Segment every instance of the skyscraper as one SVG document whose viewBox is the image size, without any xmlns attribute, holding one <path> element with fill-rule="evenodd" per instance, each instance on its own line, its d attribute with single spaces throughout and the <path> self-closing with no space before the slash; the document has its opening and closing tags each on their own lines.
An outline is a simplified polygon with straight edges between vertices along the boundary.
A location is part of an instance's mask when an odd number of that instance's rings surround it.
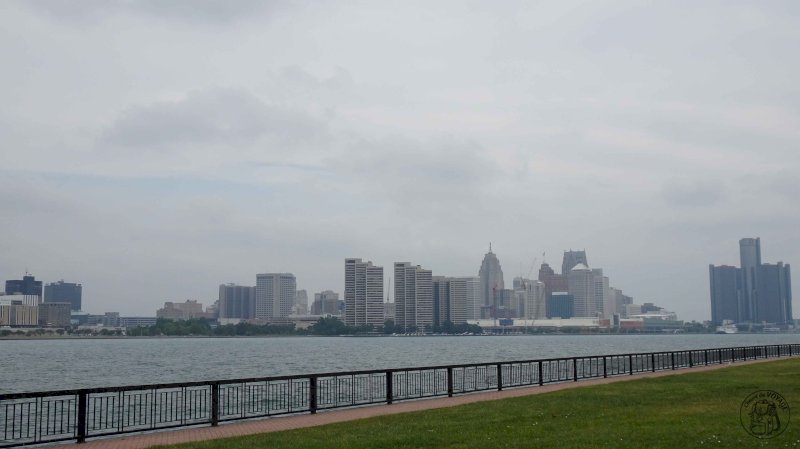
<svg viewBox="0 0 800 449">
<path fill-rule="evenodd" d="M 709 268 L 711 300 L 711 320 L 714 325 L 722 325 L 723 321 L 729 320 L 735 323 L 740 322 L 740 314 L 739 316 L 742 289 L 741 288 L 741 274 L 739 268 L 732 266 L 718 266 L 710 265 Z"/>
<path fill-rule="evenodd" d="M 306 290 L 297 290 L 296 295 L 294 307 L 294 313 L 300 315 L 304 315 L 308 314 L 308 296 Z"/>
<path fill-rule="evenodd" d="M 546 288 L 544 283 L 540 281 L 521 278 L 515 278 L 514 283 L 514 293 L 517 298 L 517 316 L 527 319 L 542 319 L 546 318 Z"/>
<path fill-rule="evenodd" d="M 503 273 L 498 258 L 492 251 L 490 243 L 489 252 L 485 254 L 479 271 L 479 275 L 481 282 L 481 292 L 483 297 L 483 301 L 481 313 L 481 318 L 491 318 L 495 317 L 495 292 L 504 289 Z"/>
<path fill-rule="evenodd" d="M 294 275 L 290 273 L 265 273 L 256 275 L 255 312 L 256 318 L 264 320 L 278 320 L 289 316 L 296 297 L 296 280 Z"/>
<path fill-rule="evenodd" d="M 572 268 L 579 264 L 589 266 L 585 250 L 581 251 L 576 251 L 570 250 L 564 252 L 562 264 L 562 269 L 561 274 L 564 275 L 568 275 L 568 274 Z"/>
<path fill-rule="evenodd" d="M 29 295 L 35 295 L 42 299 L 42 281 L 36 281 L 35 277 L 26 273 L 21 280 L 7 280 L 5 284 L 5 294 L 8 295 L 16 294 Z"/>
<path fill-rule="evenodd" d="M 449 278 L 442 276 L 432 276 L 433 316 L 433 326 L 440 326 L 446 321 L 448 321 L 450 302 L 450 286 Z"/>
<path fill-rule="evenodd" d="M 740 251 L 741 270 L 742 282 L 741 286 L 742 292 L 739 315 L 741 321 L 751 322 L 755 321 L 756 309 L 756 304 L 758 301 L 758 279 L 761 263 L 761 255 L 760 238 L 744 238 L 739 241 Z"/>
<path fill-rule="evenodd" d="M 545 287 L 545 293 L 546 303 L 549 308 L 550 303 L 549 298 L 556 292 L 568 292 L 568 285 L 566 273 L 564 274 L 556 274 L 552 268 L 546 263 L 542 263 L 538 276 L 538 280 L 544 283 Z M 546 312 L 549 318 L 550 313 Z"/>
<path fill-rule="evenodd" d="M 223 320 L 244 320 L 256 318 L 255 307 L 256 287 L 236 285 L 232 284 L 220 284 L 219 289 L 218 304 L 219 318 Z"/>
<path fill-rule="evenodd" d="M 345 262 L 345 290 L 344 294 L 345 308 L 345 323 L 349 326 L 363 326 L 367 325 L 380 326 L 384 325 L 383 294 L 383 267 L 375 266 L 370 262 L 364 262 L 357 258 L 347 258 Z"/>
<path fill-rule="evenodd" d="M 790 265 L 779 262 L 775 264 L 763 264 L 761 258 L 760 238 L 744 238 L 739 241 L 741 268 L 709 265 L 712 322 L 718 325 L 724 320 L 731 320 L 738 323 L 786 324 L 793 321 L 790 270 Z"/>
<path fill-rule="evenodd" d="M 480 319 L 481 307 L 483 302 L 480 277 L 476 276 L 469 276 L 456 278 L 465 284 L 465 320 Z"/>
<path fill-rule="evenodd" d="M 471 299 L 477 290 L 476 285 L 475 278 L 469 277 L 451 277 L 433 276 L 432 281 L 433 303 L 433 321 L 434 325 L 442 326 L 446 321 L 455 324 L 460 324 L 465 323 L 472 313 L 473 304 Z"/>
<path fill-rule="evenodd" d="M 50 283 L 45 285 L 44 290 L 44 302 L 52 303 L 56 302 L 63 303 L 63 302 L 70 303 L 72 311 L 80 311 L 82 306 L 82 284 L 68 283 L 61 280 L 56 283 Z"/>
<path fill-rule="evenodd" d="M 585 265 L 583 263 L 579 263 L 572 268 L 567 275 L 569 294 L 573 296 L 574 300 L 574 316 L 583 318 L 590 317 L 595 317 L 597 309 L 596 305 L 597 303 L 595 293 L 595 280 L 594 282 L 595 273 Z"/>
<path fill-rule="evenodd" d="M 792 320 L 790 266 L 779 262 L 776 264 L 762 264 L 759 271 L 758 279 L 759 283 L 758 288 L 758 298 L 755 309 L 756 319 L 757 322 L 777 323 L 786 323 Z"/>
<path fill-rule="evenodd" d="M 339 300 L 339 294 L 329 290 L 322 291 L 324 292 L 315 293 L 315 298 L 311 308 L 311 315 L 340 315 Z"/>
<path fill-rule="evenodd" d="M 601 313 L 604 318 L 611 319 L 616 309 L 612 304 L 613 299 L 611 295 L 611 290 L 609 284 L 609 278 L 603 275 L 603 271 L 600 267 L 592 270 L 594 274 L 594 286 L 595 308 L 597 313 Z"/>
<path fill-rule="evenodd" d="M 407 262 L 396 262 L 394 266 L 395 284 L 395 325 L 400 327 L 406 332 L 431 332 L 433 324 L 433 296 L 432 271 L 423 269 L 419 266 L 414 266 Z"/>
</svg>

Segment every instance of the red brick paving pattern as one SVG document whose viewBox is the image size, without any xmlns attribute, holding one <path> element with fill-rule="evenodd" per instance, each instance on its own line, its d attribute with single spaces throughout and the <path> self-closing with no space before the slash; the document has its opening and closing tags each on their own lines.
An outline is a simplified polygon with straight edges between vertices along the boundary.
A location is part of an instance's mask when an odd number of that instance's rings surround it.
<svg viewBox="0 0 800 449">
<path fill-rule="evenodd" d="M 57 446 L 57 449 L 142 449 L 158 445 L 166 445 L 272 432 L 309 427 L 373 417 L 455 406 L 463 404 L 539 394 L 571 388 L 611 383 L 638 379 L 707 371 L 733 366 L 740 366 L 748 364 L 770 362 L 779 359 L 763 359 L 751 361 L 712 365 L 688 369 L 670 370 L 587 380 L 576 382 L 569 382 L 496 391 L 468 394 L 451 397 L 406 401 L 388 405 L 375 405 L 327 411 L 322 411 L 316 414 L 306 414 L 277 417 L 224 424 L 214 427 L 199 427 L 168 431 L 161 431 L 103 439 L 92 439 L 81 445 L 73 444 Z"/>
</svg>

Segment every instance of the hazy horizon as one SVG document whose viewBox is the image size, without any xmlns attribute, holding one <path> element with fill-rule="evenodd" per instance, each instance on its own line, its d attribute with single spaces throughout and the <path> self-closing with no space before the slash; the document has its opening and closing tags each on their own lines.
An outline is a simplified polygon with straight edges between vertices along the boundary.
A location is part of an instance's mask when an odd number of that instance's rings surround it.
<svg viewBox="0 0 800 449">
<path fill-rule="evenodd" d="M 219 283 L 254 285 L 256 272 L 292 272 L 309 295 L 327 289 L 343 293 L 345 257 L 358 257 L 384 267 L 387 278 L 395 261 L 409 261 L 446 276 L 474 276 L 491 241 L 508 283 L 519 274 L 536 277 L 543 256 L 558 272 L 563 250 L 586 249 L 590 267 L 599 269 L 637 303 L 654 302 L 688 321 L 710 319 L 708 264 L 739 265 L 738 239 L 760 236 L 764 263 L 800 263 L 800 247 L 797 243 L 800 153 L 800 62 L 793 56 L 800 47 L 800 3 L 722 1 L 643 4 L 635 1 L 451 2 L 277 2 L 32 0 L 1 2 L 0 146 L 0 280 L 19 279 L 26 269 L 42 281 L 83 283 L 83 310 L 152 316 L 165 301 L 197 300 L 207 305 L 216 300 Z"/>
</svg>

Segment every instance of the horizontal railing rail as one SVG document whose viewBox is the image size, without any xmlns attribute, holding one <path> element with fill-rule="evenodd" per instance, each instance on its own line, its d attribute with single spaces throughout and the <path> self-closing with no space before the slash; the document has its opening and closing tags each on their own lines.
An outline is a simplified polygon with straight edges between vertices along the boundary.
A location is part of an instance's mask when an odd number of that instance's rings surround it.
<svg viewBox="0 0 800 449">
<path fill-rule="evenodd" d="M 800 356 L 800 344 L 775 345 L 697 349 L 481 363 L 263 377 L 19 393 L 0 394 L 0 448 L 74 440 L 81 443 L 88 438 L 197 425 L 217 425 L 222 422 L 298 413 L 315 413 L 320 410 L 376 404 L 390 404 L 399 401 L 448 396 L 482 391 L 556 383 L 712 365 L 764 358 Z"/>
</svg>

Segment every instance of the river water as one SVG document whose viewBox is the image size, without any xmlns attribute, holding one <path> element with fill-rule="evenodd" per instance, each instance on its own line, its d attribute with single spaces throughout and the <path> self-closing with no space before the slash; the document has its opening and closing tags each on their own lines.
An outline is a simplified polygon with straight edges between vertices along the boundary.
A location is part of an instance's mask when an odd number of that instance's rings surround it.
<svg viewBox="0 0 800 449">
<path fill-rule="evenodd" d="M 191 338 L 0 340 L 0 393 L 224 379 L 324 372 L 490 362 L 591 355 L 790 343 L 800 343 L 799 334 L 757 334 L 709 335 L 678 334 L 674 335 L 568 335 L 421 337 L 303 337 L 227 338 Z"/>
</svg>

